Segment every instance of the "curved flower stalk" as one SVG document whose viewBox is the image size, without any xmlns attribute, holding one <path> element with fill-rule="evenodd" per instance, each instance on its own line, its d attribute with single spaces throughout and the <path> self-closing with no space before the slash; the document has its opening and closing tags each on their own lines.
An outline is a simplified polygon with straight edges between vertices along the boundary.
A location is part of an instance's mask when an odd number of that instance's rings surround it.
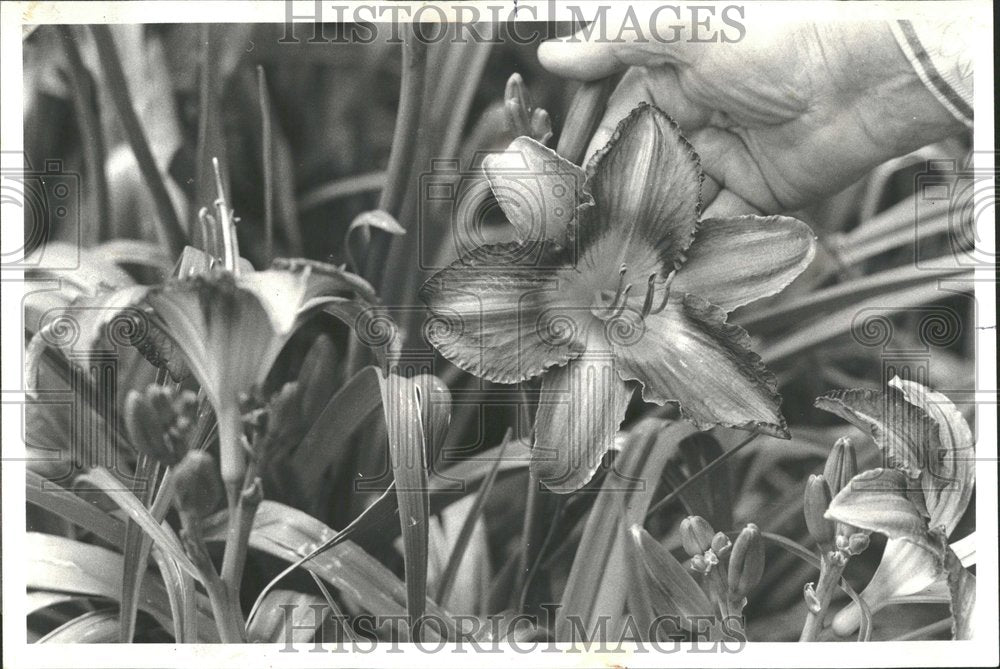
<svg viewBox="0 0 1000 669">
<path fill-rule="evenodd" d="M 477 248 L 428 280 L 420 292 L 433 314 L 427 337 L 445 357 L 464 370 L 494 382 L 515 383 L 543 374 L 531 468 L 551 490 L 572 491 L 587 483 L 613 442 L 631 393 L 626 381 L 639 380 L 646 401 L 679 403 L 683 415 L 702 430 L 718 425 L 755 429 L 780 437 L 788 436 L 774 377 L 750 348 L 747 332 L 727 322 L 728 311 L 779 291 L 807 267 L 814 254 L 814 238 L 808 226 L 792 218 L 747 216 L 699 221 L 701 171 L 698 158 L 667 114 L 643 104 L 622 121 L 610 143 L 589 163 L 586 172 L 530 138 L 519 136 L 505 153 L 486 158 L 483 168 L 497 199 L 521 241 Z"/>
<path fill-rule="evenodd" d="M 966 510 L 974 487 L 975 446 L 971 429 L 962 415 L 947 397 L 920 384 L 895 377 L 884 392 L 857 390 L 832 392 L 817 399 L 817 407 L 833 412 L 871 434 L 892 469 L 903 474 L 905 486 L 895 492 L 905 491 L 908 504 L 918 511 L 920 522 L 945 544 Z M 951 555 L 957 563 L 956 548 L 965 553 L 958 543 L 943 551 L 933 550 L 911 539 L 894 536 L 884 529 L 880 512 L 887 512 L 886 504 L 869 496 L 875 493 L 855 484 L 858 478 L 879 470 L 872 470 L 859 475 L 834 499 L 826 516 L 844 522 L 884 533 L 890 537 L 878 568 L 861 596 L 874 613 L 892 599 L 914 594 L 945 578 L 942 555 Z M 834 616 L 833 629 L 839 635 L 851 634 L 860 624 L 860 609 L 852 602 Z"/>
</svg>

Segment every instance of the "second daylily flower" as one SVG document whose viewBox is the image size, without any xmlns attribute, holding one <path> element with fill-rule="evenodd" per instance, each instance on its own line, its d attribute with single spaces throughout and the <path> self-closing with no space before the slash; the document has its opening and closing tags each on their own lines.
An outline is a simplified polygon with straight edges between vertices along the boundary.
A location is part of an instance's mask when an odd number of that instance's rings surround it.
<svg viewBox="0 0 1000 669">
<path fill-rule="evenodd" d="M 643 104 L 622 121 L 610 143 L 588 164 L 586 172 L 530 138 L 520 136 L 505 153 L 487 157 L 483 167 L 498 201 L 516 231 L 520 241 L 477 248 L 431 278 L 420 293 L 434 315 L 427 335 L 438 350 L 460 368 L 497 383 L 515 383 L 543 374 L 531 467 L 552 490 L 572 491 L 587 483 L 612 444 L 631 395 L 625 381 L 639 380 L 646 401 L 679 403 L 682 414 L 703 430 L 718 425 L 750 428 L 787 438 L 774 377 L 750 348 L 747 332 L 727 322 L 726 312 L 781 290 L 805 269 L 814 255 L 814 237 L 807 225 L 793 218 L 747 216 L 699 221 L 701 172 L 698 158 L 670 118 L 658 109 Z"/>
</svg>

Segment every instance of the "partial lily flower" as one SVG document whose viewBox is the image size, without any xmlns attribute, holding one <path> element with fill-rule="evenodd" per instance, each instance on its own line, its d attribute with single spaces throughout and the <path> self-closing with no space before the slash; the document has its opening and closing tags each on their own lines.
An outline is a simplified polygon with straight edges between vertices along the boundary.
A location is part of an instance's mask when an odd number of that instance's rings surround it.
<svg viewBox="0 0 1000 669">
<path fill-rule="evenodd" d="M 890 381 L 885 392 L 863 390 L 835 391 L 817 399 L 816 406 L 836 414 L 869 433 L 882 451 L 892 471 L 901 472 L 906 478 L 905 491 L 909 501 L 925 520 L 928 530 L 944 538 L 949 537 L 966 511 L 974 486 L 975 444 L 971 429 L 963 416 L 947 397 L 920 384 L 896 378 Z M 946 577 L 942 570 L 940 556 L 914 541 L 890 536 L 880 564 L 861 596 L 873 613 L 890 601 L 920 592 Z M 867 507 L 872 515 L 884 510 L 885 504 L 866 499 L 864 489 L 853 490 L 853 480 L 833 501 L 826 517 L 861 526 L 848 518 L 856 511 L 844 511 L 847 499 L 856 494 L 860 509 Z M 860 625 L 860 608 L 852 602 L 834 616 L 833 629 L 839 635 L 851 634 Z M 952 544 L 949 552 L 968 565 L 967 541 Z"/>
<path fill-rule="evenodd" d="M 86 350 L 113 326 L 126 333 L 117 337 L 139 348 L 149 360 L 173 373 L 179 370 L 193 374 L 215 410 L 220 442 L 220 466 L 230 505 L 243 487 L 249 446 L 243 434 L 241 402 L 262 385 L 285 343 L 305 320 L 326 307 L 345 321 L 360 318 L 376 300 L 373 288 L 363 279 L 340 268 L 314 261 L 277 259 L 269 270 L 255 271 L 239 254 L 232 211 L 228 209 L 220 184 L 217 218 L 201 211 L 202 225 L 221 227 L 223 258 L 213 258 L 194 248 L 186 248 L 176 276 L 160 285 L 127 287 L 87 298 L 87 318 L 78 337 Z M 42 347 L 51 340 L 44 329 L 32 343 Z M 350 292 L 356 299 L 342 297 Z"/>
<path fill-rule="evenodd" d="M 427 337 L 445 357 L 464 370 L 496 383 L 517 383 L 543 374 L 531 468 L 551 490 L 575 491 L 592 477 L 623 419 L 631 393 L 626 381 L 639 380 L 646 401 L 679 403 L 682 415 L 703 430 L 719 425 L 752 429 L 788 438 L 774 376 L 751 349 L 748 333 L 727 321 L 728 311 L 778 292 L 802 272 L 814 257 L 815 239 L 807 225 L 793 218 L 747 216 L 699 221 L 701 172 L 698 158 L 666 113 L 643 104 L 622 121 L 610 143 L 589 163 L 586 172 L 527 136 L 516 139 L 505 153 L 487 157 L 483 168 L 499 203 L 515 229 L 520 241 L 477 248 L 428 280 L 420 294 L 433 314 Z"/>
</svg>

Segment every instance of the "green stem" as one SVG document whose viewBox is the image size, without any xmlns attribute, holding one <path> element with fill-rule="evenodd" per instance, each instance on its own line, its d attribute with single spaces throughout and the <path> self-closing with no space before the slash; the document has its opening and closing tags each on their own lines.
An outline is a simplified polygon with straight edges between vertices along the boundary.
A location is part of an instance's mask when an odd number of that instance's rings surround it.
<svg viewBox="0 0 1000 669">
<path fill-rule="evenodd" d="M 810 608 L 800 637 L 800 642 L 806 642 L 815 641 L 819 633 L 823 628 L 823 623 L 834 592 L 838 586 L 847 563 L 847 556 L 839 551 L 832 551 L 822 556 L 819 580 L 815 589 L 815 594 L 819 604 L 817 609 Z"/>
<path fill-rule="evenodd" d="M 246 628 L 240 604 L 240 589 L 247 556 L 249 539 L 256 512 L 262 499 L 261 479 L 256 476 L 256 462 L 251 462 L 246 475 L 245 484 L 240 494 L 238 502 L 231 510 L 226 537 L 221 574 L 221 579 L 225 592 L 230 615 L 237 623 L 241 631 Z"/>
</svg>

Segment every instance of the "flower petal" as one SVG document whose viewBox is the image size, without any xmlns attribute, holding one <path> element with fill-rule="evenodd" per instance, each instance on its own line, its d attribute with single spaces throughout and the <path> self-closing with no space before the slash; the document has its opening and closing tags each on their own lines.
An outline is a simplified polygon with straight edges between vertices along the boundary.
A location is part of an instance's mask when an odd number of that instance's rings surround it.
<svg viewBox="0 0 1000 669">
<path fill-rule="evenodd" d="M 561 292 L 572 277 L 570 271 L 559 266 L 564 250 L 553 245 L 512 242 L 480 247 L 433 276 L 421 288 L 420 295 L 433 314 L 426 327 L 427 338 L 443 356 L 464 370 L 496 383 L 514 383 L 538 375 L 551 366 L 563 364 L 582 353 L 586 345 L 582 336 L 591 317 L 588 310 L 568 306 Z"/>
<path fill-rule="evenodd" d="M 815 400 L 815 407 L 839 416 L 869 434 L 883 453 L 888 466 L 904 471 L 912 480 L 921 476 L 928 453 L 936 454 L 941 451 L 937 426 L 922 408 L 906 401 L 904 393 L 890 385 L 885 392 L 863 389 L 837 390 L 826 393 Z"/>
<path fill-rule="evenodd" d="M 571 360 L 563 367 L 548 372 L 543 378 L 535 428 L 535 439 L 531 461 L 531 469 L 547 487 L 556 492 L 572 492 L 586 484 L 592 477 L 605 453 L 613 446 L 616 433 L 625 413 L 630 395 L 626 385 L 616 373 L 614 358 L 608 352 L 598 353 L 588 352 L 584 357 Z"/>
<path fill-rule="evenodd" d="M 581 252 L 603 236 L 613 236 L 622 256 L 618 262 L 630 262 L 633 255 L 644 255 L 647 249 L 654 249 L 662 264 L 661 270 L 664 275 L 680 266 L 684 253 L 692 242 L 699 212 L 701 171 L 697 155 L 680 133 L 676 124 L 659 109 L 643 103 L 622 121 L 607 146 L 597 154 L 588 166 L 587 189 L 594 198 L 594 216 L 581 221 L 578 236 Z"/>
<path fill-rule="evenodd" d="M 899 389 L 908 403 L 922 409 L 937 426 L 939 450 L 926 452 L 923 459 L 928 465 L 921 475 L 931 527 L 943 526 L 946 535 L 950 535 L 961 519 L 969 503 L 974 486 L 975 470 L 975 441 L 970 427 L 961 413 L 946 396 L 915 382 L 902 380 L 896 377 L 889 382 L 890 386 Z"/>
<path fill-rule="evenodd" d="M 904 539 L 890 539 L 886 543 L 881 562 L 872 578 L 860 596 L 875 614 L 889 598 L 905 596 L 919 592 L 936 581 L 940 572 L 937 560 L 928 550 Z M 857 604 L 851 602 L 835 615 L 832 623 L 833 629 L 838 635 L 845 636 L 854 632 L 861 623 L 861 611 Z"/>
<path fill-rule="evenodd" d="M 564 240 L 575 219 L 577 207 L 585 200 L 590 200 L 584 194 L 585 171 L 529 137 L 517 137 L 504 152 L 488 155 L 483 161 L 483 169 L 494 195 L 510 222 L 514 226 L 521 241 L 538 241 L 546 239 Z"/>
<path fill-rule="evenodd" d="M 643 398 L 653 403 L 678 402 L 683 415 L 702 430 L 717 425 L 752 428 L 777 437 L 788 438 L 785 421 L 780 412 L 781 397 L 777 392 L 775 377 L 763 364 L 759 356 L 750 350 L 749 336 L 741 327 L 727 323 L 723 310 L 697 296 L 688 294 L 682 300 L 672 298 L 663 312 L 648 315 L 643 322 L 634 311 L 626 310 L 622 316 L 632 315 L 630 322 L 618 317 L 607 322 L 606 334 L 615 351 L 623 378 L 639 380 L 643 385 Z"/>
<path fill-rule="evenodd" d="M 806 224 L 796 219 L 782 216 L 742 216 L 728 219 L 708 219 L 701 222 L 684 264 L 678 272 L 673 285 L 674 290 L 697 294 L 728 312 L 738 307 L 779 292 L 801 273 L 811 262 L 815 254 L 815 236 Z"/>
</svg>

